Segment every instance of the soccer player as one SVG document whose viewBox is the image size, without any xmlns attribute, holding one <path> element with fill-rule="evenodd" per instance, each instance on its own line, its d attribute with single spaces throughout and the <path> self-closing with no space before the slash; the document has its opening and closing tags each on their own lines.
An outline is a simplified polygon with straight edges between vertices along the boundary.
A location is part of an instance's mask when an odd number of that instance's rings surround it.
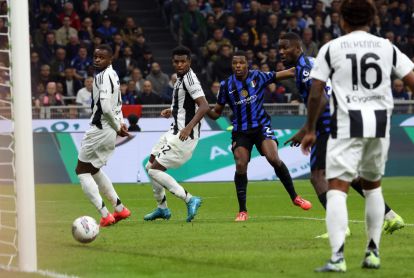
<svg viewBox="0 0 414 278">
<path fill-rule="evenodd" d="M 340 5 L 341 23 L 346 35 L 329 42 L 322 47 L 315 61 L 315 65 L 309 75 L 313 80 L 308 105 L 308 116 L 305 128 L 305 134 L 301 142 L 303 152 L 307 154 L 316 140 L 316 129 L 317 121 L 324 104 L 326 82 L 331 79 L 333 89 L 330 100 L 332 111 L 332 124 L 331 133 L 327 143 L 326 172 L 329 189 L 327 193 L 326 221 L 332 254 L 328 263 L 315 271 L 322 272 L 346 272 L 346 266 L 344 255 L 345 234 L 348 222 L 346 199 L 351 181 L 359 175 L 365 197 L 365 209 L 367 240 L 366 252 L 362 264 L 362 268 L 380 268 L 379 247 L 385 207 L 381 187 L 381 178 L 384 172 L 389 146 L 390 117 L 392 113 L 393 103 L 391 84 L 391 73 L 403 80 L 414 91 L 414 65 L 407 56 L 403 54 L 388 40 L 366 33 L 377 11 L 370 0 L 344 0 Z"/>
<path fill-rule="evenodd" d="M 186 221 L 191 222 L 197 213 L 202 201 L 200 197 L 193 196 L 188 192 L 171 176 L 164 171 L 170 168 L 178 168 L 190 159 L 200 137 L 200 122 L 209 108 L 203 91 L 197 77 L 191 68 L 191 54 L 190 50 L 184 47 L 176 47 L 172 53 L 172 63 L 177 75 L 177 80 L 174 85 L 173 96 L 171 108 L 165 109 L 161 112 L 161 116 L 167 118 L 173 116 L 173 122 L 170 130 L 166 132 L 152 149 L 150 158 L 146 166 L 147 171 L 150 177 L 153 189 L 154 196 L 159 206 L 150 213 L 144 216 L 144 220 L 167 219 L 171 218 L 171 213 L 167 205 L 165 190 L 166 189 L 186 203 L 188 215 Z"/>
<path fill-rule="evenodd" d="M 330 111 L 329 102 L 327 101 L 322 112 L 317 121 L 316 128 L 316 139 L 315 143 L 312 147 L 310 160 L 311 170 L 311 182 L 317 194 L 321 204 L 326 210 L 326 195 L 328 188 L 328 183 L 325 177 L 326 157 L 326 147 L 330 131 L 331 118 Z M 314 65 L 314 58 L 304 55 L 301 45 L 301 39 L 296 33 L 287 33 L 279 39 L 279 51 L 283 62 L 290 66 L 295 66 L 296 74 L 296 84 L 305 104 L 307 103 L 312 81 L 309 75 Z M 405 224 L 402 218 L 397 214 L 385 203 L 385 220 L 384 231 L 390 234 L 397 230 L 403 228 Z M 286 142 L 285 145 L 290 143 L 293 146 L 299 146 L 304 134 L 303 128 Z M 364 198 L 364 195 L 360 179 L 357 178 L 351 182 L 351 186 Z M 324 97 L 328 100 L 331 93 L 331 85 L 329 80 L 325 89 Z M 329 234 L 325 233 L 317 238 L 327 238 Z M 350 231 L 348 227 L 346 234 L 350 236 Z"/>
<path fill-rule="evenodd" d="M 94 52 L 94 66 L 97 72 L 93 82 L 91 128 L 85 133 L 80 149 L 76 171 L 84 193 L 95 206 L 101 214 L 100 226 L 105 227 L 116 223 L 130 216 L 130 212 L 122 203 L 113 187 L 112 183 L 101 167 L 105 165 L 115 148 L 115 143 L 117 135 L 123 137 L 128 136 L 127 128 L 123 121 L 121 96 L 119 79 L 116 73 L 111 66 L 112 56 L 112 50 L 110 46 L 106 45 L 99 45 Z M 102 199 L 100 192 L 108 198 L 115 210 L 113 214 L 109 212 Z"/>
<path fill-rule="evenodd" d="M 289 172 L 286 166 L 278 155 L 277 146 L 278 142 L 271 128 L 271 119 L 264 109 L 263 104 L 264 90 L 268 84 L 275 82 L 279 80 L 293 77 L 293 69 L 279 72 L 263 72 L 256 70 L 249 70 L 246 55 L 242 52 L 236 52 L 232 58 L 232 67 L 233 73 L 228 79 L 221 81 L 217 102 L 214 107 L 208 112 L 208 116 L 214 120 L 220 117 L 227 102 L 233 112 L 232 125 L 233 123 L 232 140 L 232 149 L 236 166 L 236 170 L 234 178 L 239 206 L 239 212 L 236 217 L 235 221 L 246 221 L 248 218 L 246 203 L 247 187 L 248 182 L 247 175 L 247 169 L 250 158 L 253 145 L 255 145 L 260 154 L 264 156 L 272 167 L 284 186 L 294 204 L 305 210 L 309 210 L 312 206 L 310 202 L 297 195 Z"/>
</svg>

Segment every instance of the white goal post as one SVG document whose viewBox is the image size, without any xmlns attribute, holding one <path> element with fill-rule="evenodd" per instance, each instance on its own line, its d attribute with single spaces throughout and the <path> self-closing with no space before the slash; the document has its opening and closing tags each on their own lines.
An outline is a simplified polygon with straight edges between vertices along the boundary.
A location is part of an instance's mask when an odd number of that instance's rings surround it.
<svg viewBox="0 0 414 278">
<path fill-rule="evenodd" d="M 14 126 L 15 150 L 15 169 L 17 208 L 17 236 L 19 271 L 32 272 L 37 271 L 36 232 L 35 199 L 33 156 L 32 113 L 31 84 L 30 59 L 29 36 L 29 12 L 27 0 L 10 0 L 10 27 L 11 40 L 10 44 L 11 52 L 11 80 Z"/>
</svg>

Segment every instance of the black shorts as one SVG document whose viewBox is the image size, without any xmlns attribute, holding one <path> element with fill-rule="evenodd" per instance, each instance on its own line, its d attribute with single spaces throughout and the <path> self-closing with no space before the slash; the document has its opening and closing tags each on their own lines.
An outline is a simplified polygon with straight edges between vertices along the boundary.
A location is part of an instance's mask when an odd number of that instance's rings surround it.
<svg viewBox="0 0 414 278">
<path fill-rule="evenodd" d="M 242 132 L 234 131 L 232 133 L 232 149 L 233 153 L 236 148 L 241 146 L 247 148 L 249 152 L 250 157 L 253 145 L 255 145 L 260 154 L 263 155 L 261 148 L 262 142 L 265 140 L 274 140 L 278 146 L 278 141 L 273 131 L 270 127 L 257 127 L 259 128 L 252 129 L 246 132 Z"/>
<path fill-rule="evenodd" d="M 326 156 L 327 142 L 329 137 L 329 133 L 318 134 L 316 141 L 311 150 L 310 165 L 311 163 L 311 171 L 316 170 L 322 170 L 326 169 Z"/>
</svg>

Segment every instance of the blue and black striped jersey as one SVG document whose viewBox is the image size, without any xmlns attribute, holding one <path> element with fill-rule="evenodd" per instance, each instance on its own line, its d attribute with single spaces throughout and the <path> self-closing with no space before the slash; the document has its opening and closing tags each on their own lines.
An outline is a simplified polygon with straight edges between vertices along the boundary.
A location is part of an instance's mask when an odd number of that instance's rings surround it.
<svg viewBox="0 0 414 278">
<path fill-rule="evenodd" d="M 310 76 L 310 73 L 314 65 L 314 57 L 308 57 L 303 54 L 298 58 L 296 65 L 296 85 L 303 100 L 306 106 L 307 105 L 310 89 L 312 84 L 312 80 Z M 316 130 L 317 134 L 329 133 L 330 129 L 331 119 L 329 102 L 328 101 L 324 110 L 318 120 Z M 329 83 L 325 88 L 325 96 L 329 99 L 331 88 Z"/>
<path fill-rule="evenodd" d="M 244 81 L 237 80 L 234 74 L 221 82 L 218 96 L 217 103 L 224 106 L 227 102 L 229 105 L 233 112 L 232 122 L 234 131 L 240 131 L 245 132 L 260 127 L 271 127 L 271 119 L 264 109 L 263 105 L 264 101 L 264 90 L 270 83 L 275 82 L 275 72 L 263 72 L 256 70 L 249 70 L 247 77 Z"/>
</svg>

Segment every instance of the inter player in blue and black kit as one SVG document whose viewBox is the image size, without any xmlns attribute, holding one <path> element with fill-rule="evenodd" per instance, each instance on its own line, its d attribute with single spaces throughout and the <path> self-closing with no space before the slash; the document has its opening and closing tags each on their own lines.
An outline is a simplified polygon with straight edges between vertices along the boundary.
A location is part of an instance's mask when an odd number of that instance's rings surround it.
<svg viewBox="0 0 414 278">
<path fill-rule="evenodd" d="M 279 80 L 293 77 L 293 70 L 289 70 L 276 73 L 274 72 L 263 72 L 256 70 L 248 70 L 247 57 L 243 52 L 238 52 L 233 55 L 232 62 L 233 75 L 221 82 L 217 102 L 214 108 L 207 113 L 210 118 L 215 119 L 219 118 L 227 102 L 233 112 L 232 150 L 236 164 L 236 172 L 234 177 L 239 205 L 239 212 L 235 221 L 244 221 L 248 219 L 246 204 L 247 180 L 247 168 L 253 145 L 255 145 L 260 154 L 264 156 L 274 169 L 276 174 L 289 194 L 293 203 L 305 210 L 311 209 L 311 203 L 298 195 L 295 191 L 290 174 L 286 166 L 278 156 L 277 145 L 277 140 L 271 127 L 271 118 L 266 112 L 263 107 L 264 97 L 264 90 L 266 86 Z"/>
<path fill-rule="evenodd" d="M 326 101 L 325 108 L 317 121 L 316 132 L 317 139 L 311 150 L 311 156 L 310 160 L 311 170 L 311 182 L 323 207 L 326 209 L 326 196 L 328 188 L 328 183 L 325 177 L 326 147 L 330 132 L 331 117 L 330 112 L 329 101 Z M 294 33 L 287 33 L 279 38 L 279 53 L 285 65 L 295 67 L 296 79 L 296 84 L 304 103 L 307 104 L 309 94 L 312 83 L 312 79 L 310 77 L 310 73 L 314 65 L 314 58 L 304 55 L 302 50 L 300 37 Z M 397 214 L 385 203 L 385 220 L 384 231 L 388 233 L 392 233 L 396 230 L 401 229 L 405 225 L 403 219 Z M 284 144 L 290 143 L 293 146 L 299 146 L 304 134 L 304 130 L 302 129 Z M 358 178 L 350 184 L 361 196 L 364 196 L 362 187 Z M 325 100 L 329 99 L 331 87 L 328 82 L 325 91 Z M 327 237 L 327 233 L 319 236 L 323 238 Z M 346 233 L 350 234 L 349 228 Z"/>
</svg>

